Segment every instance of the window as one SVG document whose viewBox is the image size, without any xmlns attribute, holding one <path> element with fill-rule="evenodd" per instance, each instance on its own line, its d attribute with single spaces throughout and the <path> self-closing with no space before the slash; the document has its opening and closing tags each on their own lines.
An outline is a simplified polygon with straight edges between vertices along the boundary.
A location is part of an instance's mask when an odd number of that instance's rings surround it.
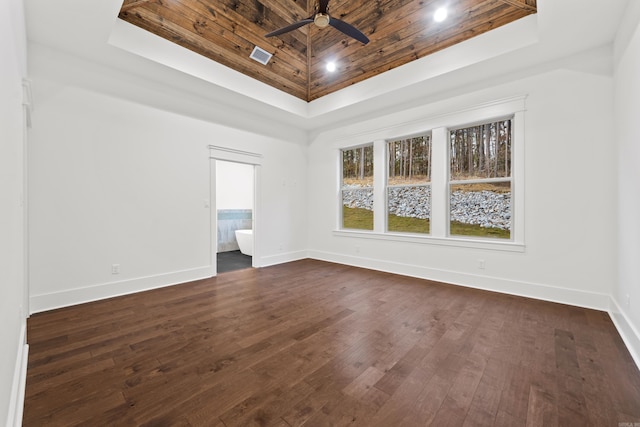
<svg viewBox="0 0 640 427">
<path fill-rule="evenodd" d="M 431 141 L 430 134 L 415 137 L 390 141 L 387 143 L 388 163 L 387 192 L 387 213 L 388 217 L 387 230 L 391 232 L 403 232 L 429 234 L 430 228 L 431 192 L 430 178 L 431 168 Z"/>
<path fill-rule="evenodd" d="M 512 120 L 510 118 L 473 126 L 450 130 L 449 135 L 450 178 L 449 185 L 449 235 L 485 237 L 505 239 L 511 239 L 511 195 L 512 191 L 511 168 L 512 134 Z"/>
<path fill-rule="evenodd" d="M 340 150 L 341 171 L 340 220 L 335 235 L 381 240 L 518 252 L 524 251 L 524 145 L 525 95 L 502 99 L 454 111 L 438 111 L 428 117 L 420 116 L 420 112 L 411 111 L 402 123 L 367 130 L 352 137 L 357 140 L 351 147 Z M 398 130 L 409 136 L 395 137 L 390 133 Z M 372 143 L 355 145 L 367 141 Z"/>
<path fill-rule="evenodd" d="M 341 150 L 342 158 L 342 176 L 341 189 L 342 211 L 342 228 L 351 229 L 373 230 L 374 226 L 373 197 L 373 175 L 374 167 L 373 144 L 368 145 L 356 148 Z"/>
</svg>

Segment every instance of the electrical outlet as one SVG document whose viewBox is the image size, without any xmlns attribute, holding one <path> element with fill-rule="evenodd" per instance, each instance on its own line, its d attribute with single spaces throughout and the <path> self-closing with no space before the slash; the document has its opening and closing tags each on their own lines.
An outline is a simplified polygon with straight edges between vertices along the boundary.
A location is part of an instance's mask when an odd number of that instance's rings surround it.
<svg viewBox="0 0 640 427">
<path fill-rule="evenodd" d="M 630 296 L 631 295 L 627 294 L 625 296 L 625 302 L 626 308 L 630 308 Z"/>
<path fill-rule="evenodd" d="M 355 246 L 355 253 L 358 254 L 360 253 L 360 248 L 359 246 Z"/>
<path fill-rule="evenodd" d="M 115 275 L 116 274 L 120 274 L 120 264 L 112 264 L 111 269 L 111 273 Z"/>
<path fill-rule="evenodd" d="M 477 265 L 478 269 L 485 269 L 485 260 L 483 259 L 478 259 L 477 261 Z"/>
</svg>

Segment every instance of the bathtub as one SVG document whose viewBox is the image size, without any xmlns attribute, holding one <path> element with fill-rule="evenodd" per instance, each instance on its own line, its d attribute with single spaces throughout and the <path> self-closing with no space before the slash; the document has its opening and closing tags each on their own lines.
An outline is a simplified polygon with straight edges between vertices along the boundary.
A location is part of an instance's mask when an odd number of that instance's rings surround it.
<svg viewBox="0 0 640 427">
<path fill-rule="evenodd" d="M 253 256 L 253 230 L 249 229 L 244 229 L 242 230 L 235 230 L 235 234 L 238 245 L 241 253 L 249 256 Z"/>
</svg>

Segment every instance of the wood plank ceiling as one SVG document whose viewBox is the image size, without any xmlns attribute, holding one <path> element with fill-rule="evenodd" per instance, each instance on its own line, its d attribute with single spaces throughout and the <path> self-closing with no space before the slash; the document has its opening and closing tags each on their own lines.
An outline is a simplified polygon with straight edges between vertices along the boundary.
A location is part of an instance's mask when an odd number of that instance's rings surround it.
<svg viewBox="0 0 640 427">
<path fill-rule="evenodd" d="M 519 19 L 537 11 L 536 0 L 330 0 L 328 9 L 329 15 L 347 22 L 362 31 L 371 40 L 366 46 L 331 27 L 319 28 L 311 24 L 279 36 L 266 38 L 265 34 L 315 14 L 318 0 L 124 0 L 118 17 L 124 20 L 244 74 L 306 101 L 313 100 Z M 274 55 L 266 66 L 249 57 L 256 45 Z M 449 17 L 443 22 L 437 23 L 432 19 L 435 9 L 446 5 Z M 332 73 L 326 70 L 327 61 L 335 61 L 338 69 Z"/>
</svg>

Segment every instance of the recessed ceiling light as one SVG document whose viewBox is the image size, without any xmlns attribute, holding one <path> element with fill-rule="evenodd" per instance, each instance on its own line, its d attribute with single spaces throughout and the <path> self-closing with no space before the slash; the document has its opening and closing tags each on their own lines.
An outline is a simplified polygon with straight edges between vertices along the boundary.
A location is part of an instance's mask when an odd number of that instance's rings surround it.
<svg viewBox="0 0 640 427">
<path fill-rule="evenodd" d="M 335 62 L 331 61 L 326 64 L 326 67 L 327 71 L 332 72 L 336 71 L 337 67 Z"/>
<path fill-rule="evenodd" d="M 447 9 L 443 7 L 440 7 L 440 8 L 436 10 L 433 17 L 434 21 L 439 22 L 443 22 L 447 17 Z"/>
</svg>

